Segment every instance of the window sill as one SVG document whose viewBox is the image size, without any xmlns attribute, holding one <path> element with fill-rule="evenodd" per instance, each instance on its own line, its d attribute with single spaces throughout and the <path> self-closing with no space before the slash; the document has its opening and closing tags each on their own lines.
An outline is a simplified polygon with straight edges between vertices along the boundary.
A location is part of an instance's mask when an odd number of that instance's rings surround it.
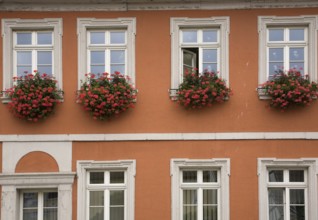
<svg viewBox="0 0 318 220">
<path fill-rule="evenodd" d="M 177 95 L 177 90 L 179 89 L 168 89 L 169 96 L 172 101 L 177 101 L 178 100 Z M 227 101 L 229 100 L 229 97 L 223 97 L 225 98 L 222 100 Z"/>
<path fill-rule="evenodd" d="M 11 100 L 10 98 L 6 96 L 1 96 L 3 97 L 0 97 L 1 102 L 4 104 L 8 104 Z M 61 100 L 60 98 L 60 102 L 63 103 L 64 102 L 64 98 L 63 96 Z"/>
<path fill-rule="evenodd" d="M 270 100 L 271 98 L 267 93 L 265 89 L 259 87 L 259 88 L 256 89 L 256 90 L 258 94 L 259 99 L 262 100 Z"/>
</svg>

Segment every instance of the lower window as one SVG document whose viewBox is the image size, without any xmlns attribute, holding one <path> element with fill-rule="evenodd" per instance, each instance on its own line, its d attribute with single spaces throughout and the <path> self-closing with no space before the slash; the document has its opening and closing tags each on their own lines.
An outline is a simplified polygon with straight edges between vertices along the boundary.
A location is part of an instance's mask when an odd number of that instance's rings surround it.
<svg viewBox="0 0 318 220">
<path fill-rule="evenodd" d="M 57 220 L 58 218 L 58 195 L 57 191 L 51 190 L 47 190 L 49 191 L 22 191 L 20 195 L 20 204 L 21 210 L 20 219 L 23 220 Z"/>
</svg>

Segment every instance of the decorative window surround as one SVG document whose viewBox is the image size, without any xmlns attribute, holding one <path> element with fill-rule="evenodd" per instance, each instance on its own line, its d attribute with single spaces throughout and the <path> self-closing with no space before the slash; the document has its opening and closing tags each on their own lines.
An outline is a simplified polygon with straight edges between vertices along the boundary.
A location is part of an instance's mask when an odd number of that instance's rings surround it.
<svg viewBox="0 0 318 220">
<path fill-rule="evenodd" d="M 62 37 L 63 33 L 62 24 L 62 18 L 29 19 L 18 19 L 2 19 L 2 26 L 3 48 L 3 90 L 10 88 L 13 84 L 13 77 L 12 73 L 14 72 L 13 47 L 14 31 L 18 31 L 25 30 L 23 31 L 45 30 L 50 29 L 53 31 L 54 51 L 54 56 L 53 58 L 54 62 L 53 66 L 55 79 L 58 81 L 58 88 L 63 89 L 62 76 Z"/>
<path fill-rule="evenodd" d="M 1 219 L 8 219 L 17 220 L 19 216 L 19 191 L 25 189 L 57 189 L 58 195 L 58 220 L 72 220 L 72 185 L 75 177 L 75 173 L 71 172 L 67 172 L 65 173 L 22 173 L 18 174 L 14 173 L 8 174 L 0 174 L 0 184 L 2 187 L 2 200 L 1 215 Z"/>
<path fill-rule="evenodd" d="M 127 71 L 126 75 L 130 77 L 133 85 L 135 85 L 135 46 L 136 24 L 136 18 L 127 18 L 107 19 L 85 18 L 78 18 L 77 23 L 78 45 L 78 89 L 80 89 L 81 83 L 85 78 L 85 74 L 86 74 L 88 70 L 87 66 L 88 64 L 87 59 L 88 61 L 87 50 L 87 31 L 89 30 L 100 29 L 104 30 L 113 29 L 119 28 L 127 30 L 127 37 L 126 41 L 127 47 L 127 68 L 126 66 Z"/>
<path fill-rule="evenodd" d="M 199 160 L 195 159 L 171 159 L 170 166 L 171 183 L 172 207 L 171 206 L 172 214 L 172 220 L 177 220 L 181 219 L 181 206 L 180 195 L 181 191 L 180 187 L 181 181 L 180 173 L 182 173 L 182 169 L 189 169 L 193 168 L 198 169 L 202 169 L 209 168 L 218 169 L 220 173 L 220 202 L 221 200 L 220 209 L 220 216 L 221 216 L 220 220 L 229 220 L 230 216 L 229 207 L 230 209 L 229 200 L 229 187 L 230 165 L 230 160 L 223 158 L 217 158 L 215 159 L 205 159 Z"/>
<path fill-rule="evenodd" d="M 87 186 L 88 172 L 91 170 L 97 171 L 101 171 L 118 170 L 118 169 L 126 171 L 126 191 L 127 189 L 126 200 L 127 203 L 126 208 L 127 220 L 134 220 L 135 190 L 136 160 L 119 160 L 117 161 L 77 161 L 78 188 L 77 195 L 77 220 L 85 220 L 87 215 L 87 208 L 88 204 L 87 197 Z"/>
<path fill-rule="evenodd" d="M 176 96 L 176 90 L 183 79 L 182 72 L 183 64 L 181 60 L 182 54 L 180 47 L 180 28 L 219 28 L 220 56 L 219 58 L 220 62 L 219 66 L 220 72 L 220 77 L 224 79 L 229 86 L 229 29 L 230 21 L 229 17 L 222 17 L 200 18 L 191 18 L 181 17 L 179 18 L 171 18 L 170 23 L 171 45 L 171 85 L 170 96 L 172 97 Z"/>
<path fill-rule="evenodd" d="M 307 170 L 308 196 L 308 215 L 306 219 L 318 219 L 317 206 L 317 180 L 318 162 L 318 158 L 310 158 L 288 159 L 264 158 L 258 158 L 258 165 L 259 187 L 259 220 L 268 220 L 268 203 L 267 180 L 268 168 L 303 168 Z"/>
<path fill-rule="evenodd" d="M 259 45 L 259 59 L 258 82 L 259 85 L 267 81 L 267 53 L 263 53 L 267 50 L 267 33 L 268 27 L 287 27 L 296 25 L 306 27 L 308 28 L 308 54 L 304 57 L 308 57 L 307 63 L 308 63 L 307 70 L 308 68 L 308 73 L 311 81 L 317 81 L 317 40 L 318 20 L 318 16 L 311 15 L 305 16 L 285 16 L 287 17 L 279 16 L 259 16 L 258 19 Z M 263 89 L 258 89 L 259 99 L 268 99 L 268 97 Z"/>
</svg>

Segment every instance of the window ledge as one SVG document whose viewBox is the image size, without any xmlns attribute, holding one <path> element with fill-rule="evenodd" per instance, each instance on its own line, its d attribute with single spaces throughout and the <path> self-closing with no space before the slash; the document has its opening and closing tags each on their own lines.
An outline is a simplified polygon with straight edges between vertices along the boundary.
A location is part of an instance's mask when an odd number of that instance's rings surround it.
<svg viewBox="0 0 318 220">
<path fill-rule="evenodd" d="M 8 104 L 11 100 L 10 98 L 6 96 L 1 96 L 3 97 L 0 97 L 1 102 L 4 104 Z M 60 102 L 63 103 L 64 101 L 64 95 L 61 100 L 60 98 Z"/>
<path fill-rule="evenodd" d="M 262 100 L 269 100 L 272 98 L 267 94 L 266 89 L 264 89 L 260 87 L 258 88 L 256 88 L 256 90 L 258 94 L 259 99 Z"/>
<path fill-rule="evenodd" d="M 179 89 L 168 89 L 169 96 L 172 101 L 177 101 L 178 100 L 177 95 L 177 90 Z M 225 96 L 223 100 L 225 101 L 228 101 L 229 99 L 228 95 L 226 98 Z"/>
</svg>

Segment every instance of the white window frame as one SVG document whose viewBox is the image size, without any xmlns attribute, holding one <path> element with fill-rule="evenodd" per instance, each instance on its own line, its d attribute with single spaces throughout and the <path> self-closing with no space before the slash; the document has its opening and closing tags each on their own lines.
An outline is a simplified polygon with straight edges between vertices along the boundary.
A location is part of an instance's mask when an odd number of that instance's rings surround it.
<svg viewBox="0 0 318 220">
<path fill-rule="evenodd" d="M 25 173 L 3 174 L 0 175 L 0 184 L 2 187 L 2 201 L 7 201 L 2 203 L 1 212 L 1 219 L 6 219 L 19 220 L 20 214 L 20 203 L 19 196 L 21 190 L 34 190 L 57 189 L 58 195 L 58 220 L 72 220 L 72 186 L 74 179 L 75 173 L 69 172 L 59 173 Z"/>
<path fill-rule="evenodd" d="M 308 210 L 306 218 L 308 220 L 314 219 L 318 219 L 317 204 L 317 177 L 318 163 L 318 159 L 314 158 L 288 159 L 264 158 L 258 158 L 258 176 L 259 198 L 259 220 L 268 220 L 268 187 L 276 184 L 268 184 L 268 170 L 277 168 L 286 169 L 294 168 L 295 169 L 304 169 L 307 176 L 306 180 L 307 182 L 307 196 L 306 205 L 305 209 Z M 285 184 L 285 188 L 289 186 Z"/>
<path fill-rule="evenodd" d="M 181 186 L 184 185 L 181 178 L 183 170 L 187 170 L 192 169 L 196 170 L 207 169 L 211 169 L 218 170 L 219 184 L 219 196 L 218 201 L 220 202 L 218 205 L 220 209 L 220 220 L 230 220 L 230 216 L 229 191 L 229 187 L 230 165 L 230 160 L 226 158 L 219 158 L 217 159 L 171 159 L 170 167 L 171 183 L 171 190 L 172 208 L 171 206 L 172 214 L 172 220 L 182 220 L 182 206 L 181 195 L 182 191 Z"/>
<path fill-rule="evenodd" d="M 53 75 L 57 81 L 57 85 L 59 89 L 63 89 L 62 75 L 62 39 L 63 31 L 62 22 L 62 18 L 56 18 L 34 19 L 2 19 L 2 26 L 3 48 L 3 90 L 10 88 L 13 84 L 13 75 L 15 68 L 14 64 L 15 62 L 13 54 L 14 52 L 14 36 L 15 31 L 31 31 L 52 30 L 54 46 L 53 47 L 53 64 L 52 68 L 54 72 L 53 71 Z"/>
<path fill-rule="evenodd" d="M 136 24 L 136 18 L 127 18 L 107 19 L 85 18 L 78 18 L 77 21 L 78 46 L 78 89 L 80 89 L 81 83 L 85 80 L 85 75 L 88 71 L 88 59 L 89 61 L 88 52 L 88 43 L 87 34 L 88 30 L 92 30 L 97 29 L 101 30 L 124 29 L 126 30 L 126 50 L 127 50 L 125 59 L 126 59 L 126 75 L 131 79 L 131 83 L 134 85 L 136 84 L 135 75 L 135 46 Z"/>
<path fill-rule="evenodd" d="M 78 188 L 77 195 L 78 196 L 77 203 L 77 220 L 88 220 L 87 215 L 88 217 L 88 206 L 89 206 L 87 189 L 88 185 L 88 177 L 90 171 L 112 171 L 112 170 L 116 171 L 120 170 L 121 171 L 125 171 L 125 216 L 126 216 L 125 220 L 134 220 L 135 218 L 134 214 L 135 196 L 135 186 L 136 164 L 136 160 L 119 160 L 117 161 L 78 161 L 77 164 L 78 184 Z"/>
<path fill-rule="evenodd" d="M 317 81 L 317 40 L 318 20 L 318 16 L 309 15 L 307 16 L 259 16 L 258 19 L 259 46 L 259 61 L 258 80 L 258 84 L 262 84 L 268 80 L 267 75 L 267 56 L 268 52 L 264 53 L 264 51 L 267 51 L 267 36 L 268 28 L 273 27 L 280 27 L 282 28 L 296 26 L 306 27 L 308 31 L 307 32 L 307 45 L 308 50 L 305 56 L 305 65 L 306 65 L 304 74 L 309 74 L 310 80 Z"/>
<path fill-rule="evenodd" d="M 44 193 L 49 192 L 54 192 L 58 193 L 56 189 L 52 188 L 54 189 L 40 189 L 42 190 L 34 189 L 22 190 L 19 192 L 19 196 L 20 212 L 19 220 L 23 220 L 23 194 L 26 193 L 38 193 L 38 201 L 37 212 L 38 220 L 43 220 L 44 206 Z M 58 207 L 57 208 L 58 210 Z"/>
<path fill-rule="evenodd" d="M 229 46 L 230 18 L 228 17 L 195 18 L 179 17 L 175 17 L 170 20 L 171 47 L 171 97 L 176 95 L 175 91 L 183 80 L 183 75 L 182 77 L 183 70 L 183 66 L 181 44 L 180 31 L 182 28 L 197 29 L 206 28 L 219 29 L 219 65 L 219 76 L 226 81 L 226 84 L 229 85 Z"/>
</svg>

